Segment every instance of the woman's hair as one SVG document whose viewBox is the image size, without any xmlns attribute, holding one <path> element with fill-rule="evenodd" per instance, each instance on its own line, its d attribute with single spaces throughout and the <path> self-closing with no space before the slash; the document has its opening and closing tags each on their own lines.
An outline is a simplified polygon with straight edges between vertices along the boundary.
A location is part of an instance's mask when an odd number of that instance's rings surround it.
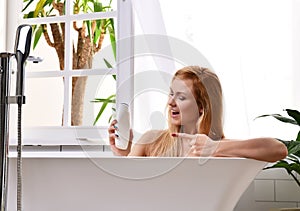
<svg viewBox="0 0 300 211">
<path fill-rule="evenodd" d="M 191 80 L 193 85 L 193 94 L 198 107 L 199 113 L 199 119 L 197 125 L 197 133 L 205 134 L 214 140 L 219 140 L 224 138 L 223 127 L 223 113 L 222 90 L 220 82 L 216 74 L 211 71 L 207 68 L 196 66 L 187 66 L 177 71 L 174 76 L 172 80 L 176 79 L 187 80 Z M 169 108 L 168 115 L 168 120 L 169 128 L 159 135 L 153 143 L 147 148 L 149 156 L 182 156 L 180 142 L 176 140 L 178 139 L 171 136 L 172 133 L 180 132 L 184 132 L 180 126 L 171 124 L 171 113 Z"/>
</svg>

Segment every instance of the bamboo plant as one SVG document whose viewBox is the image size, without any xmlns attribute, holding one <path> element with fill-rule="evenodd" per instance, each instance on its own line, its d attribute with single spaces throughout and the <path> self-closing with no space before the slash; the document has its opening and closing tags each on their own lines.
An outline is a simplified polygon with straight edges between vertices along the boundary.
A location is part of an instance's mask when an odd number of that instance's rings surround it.
<svg viewBox="0 0 300 211">
<path fill-rule="evenodd" d="M 78 33 L 77 46 L 73 45 L 73 58 L 72 69 L 91 69 L 93 57 L 97 52 L 101 50 L 105 35 L 109 35 L 114 56 L 116 59 L 116 44 L 114 22 L 113 18 L 109 18 L 105 19 L 95 20 L 73 21 L 73 29 Z M 59 23 L 41 24 L 33 26 L 34 32 L 34 36 L 33 49 L 37 46 L 42 35 L 49 46 L 55 49 L 58 57 L 60 70 L 64 70 L 65 38 L 65 23 Z M 65 1 L 59 0 L 23 0 L 24 6 L 23 10 L 24 18 L 46 17 L 59 15 L 61 16 L 65 14 Z M 71 117 L 71 125 L 82 125 L 84 96 L 87 80 L 87 76 L 81 77 L 72 77 L 72 94 Z M 73 13 L 76 14 L 92 12 L 106 12 L 112 10 L 111 6 L 112 0 L 107 5 L 103 5 L 99 0 L 74 0 L 73 5 Z M 29 10 L 33 5 L 35 5 L 33 10 Z M 106 60 L 105 64 L 109 64 Z"/>
</svg>

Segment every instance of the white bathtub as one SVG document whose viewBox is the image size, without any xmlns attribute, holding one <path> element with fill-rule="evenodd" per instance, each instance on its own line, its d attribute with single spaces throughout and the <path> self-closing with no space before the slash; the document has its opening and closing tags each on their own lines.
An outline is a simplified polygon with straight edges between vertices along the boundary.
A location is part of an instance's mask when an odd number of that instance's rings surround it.
<svg viewBox="0 0 300 211">
<path fill-rule="evenodd" d="M 116 211 L 120 210 L 129 211 L 187 211 L 191 210 L 208 211 L 232 211 L 242 194 L 266 163 L 250 159 L 236 158 L 138 158 L 106 157 L 101 158 L 59 157 L 53 158 L 29 157 L 23 159 L 23 211 L 94 211 L 98 210 L 109 211 Z M 16 158 L 10 158 L 9 167 L 8 211 L 16 211 L 16 202 Z"/>
</svg>

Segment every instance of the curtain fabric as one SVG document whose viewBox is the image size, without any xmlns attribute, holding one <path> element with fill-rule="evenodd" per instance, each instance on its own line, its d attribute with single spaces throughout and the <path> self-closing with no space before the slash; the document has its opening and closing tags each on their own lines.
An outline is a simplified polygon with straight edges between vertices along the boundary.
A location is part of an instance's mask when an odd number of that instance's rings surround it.
<svg viewBox="0 0 300 211">
<path fill-rule="evenodd" d="M 197 49 L 185 42 L 177 38 L 168 35 L 164 21 L 164 19 L 159 0 L 150 0 L 144 1 L 136 0 L 132 0 L 134 19 L 135 34 L 134 41 L 134 66 L 135 70 L 134 83 L 134 112 L 133 125 L 135 141 L 138 140 L 139 136 L 148 130 L 155 129 L 162 129 L 167 127 L 167 103 L 170 83 L 173 75 L 178 68 L 189 65 L 200 65 L 212 68 L 208 61 Z"/>
</svg>

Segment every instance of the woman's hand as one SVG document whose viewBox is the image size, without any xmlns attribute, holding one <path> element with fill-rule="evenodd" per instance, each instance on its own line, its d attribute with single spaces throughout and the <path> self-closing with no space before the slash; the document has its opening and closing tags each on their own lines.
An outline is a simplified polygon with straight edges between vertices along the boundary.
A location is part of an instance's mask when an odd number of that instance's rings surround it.
<svg viewBox="0 0 300 211">
<path fill-rule="evenodd" d="M 123 150 L 116 147 L 115 144 L 115 139 L 117 138 L 117 134 L 116 136 L 115 132 L 117 128 L 116 125 L 117 124 L 117 120 L 113 120 L 110 125 L 108 129 L 109 136 L 109 140 L 111 149 L 114 154 L 114 155 L 121 156 L 127 156 L 130 152 L 131 147 L 132 143 L 133 136 L 132 134 L 132 130 L 130 130 L 130 138 L 129 143 L 127 149 Z"/>
<path fill-rule="evenodd" d="M 214 141 L 204 134 L 197 134 L 191 135 L 193 134 L 179 133 L 175 133 L 174 136 L 180 138 L 185 142 L 188 142 L 190 147 L 190 149 L 188 153 L 188 156 L 193 157 L 200 157 L 198 156 L 204 157 L 215 156 L 219 143 L 219 141 Z"/>
</svg>

